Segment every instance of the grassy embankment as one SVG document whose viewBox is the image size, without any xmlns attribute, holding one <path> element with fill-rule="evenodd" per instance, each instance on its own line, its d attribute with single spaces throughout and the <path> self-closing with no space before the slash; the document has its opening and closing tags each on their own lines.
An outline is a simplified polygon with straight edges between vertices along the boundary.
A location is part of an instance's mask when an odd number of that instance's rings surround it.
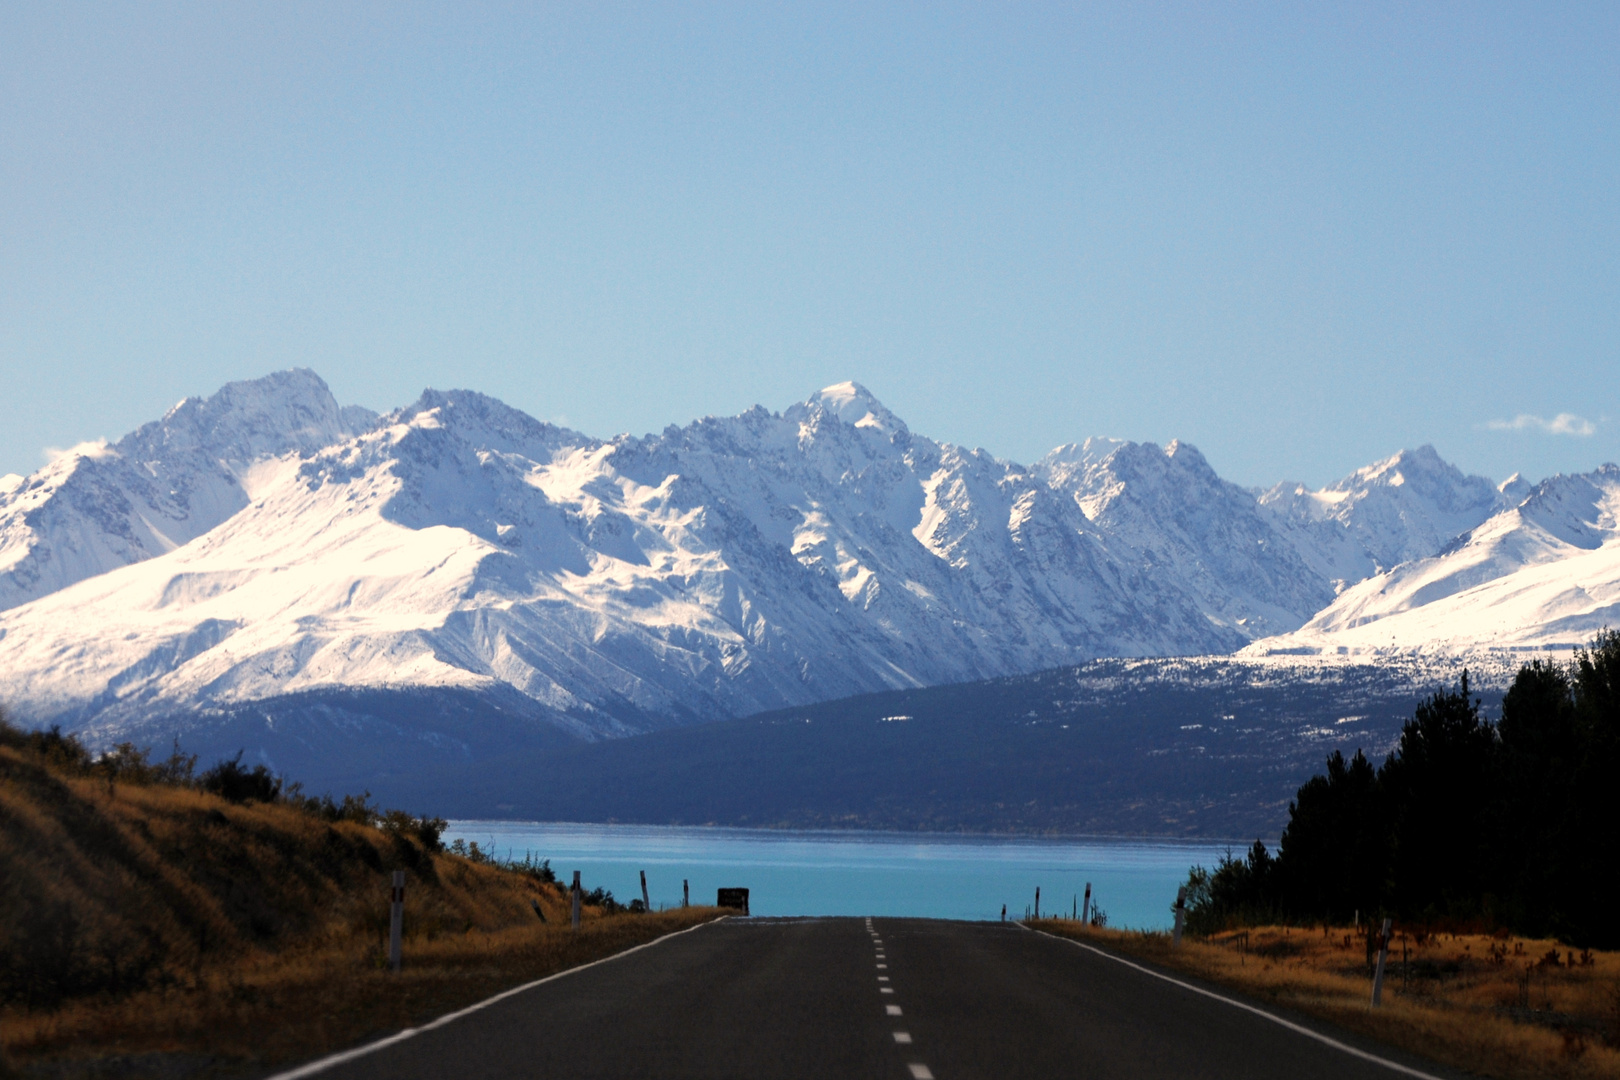
<svg viewBox="0 0 1620 1080">
<path fill-rule="evenodd" d="M 1029 925 L 1240 991 L 1252 1000 L 1316 1017 L 1453 1067 L 1506 1080 L 1552 1077 L 1620 1077 L 1620 953 L 1573 951 L 1552 941 L 1476 934 L 1396 935 L 1386 969 L 1382 1007 L 1372 1008 L 1364 935 L 1345 928 L 1262 927 L 1200 939 L 1188 937 L 1175 949 L 1168 933 L 1095 929 L 1067 920 L 1043 920 Z"/>
<path fill-rule="evenodd" d="M 95 1074 L 117 1057 L 135 1074 L 226 1075 L 304 1059 L 430 1019 L 508 987 L 586 962 L 716 916 L 714 909 L 694 908 L 647 915 L 613 914 L 587 906 L 579 933 L 568 928 L 568 896 L 547 874 L 437 850 L 436 834 L 397 814 L 394 821 L 328 820 L 296 800 L 233 803 L 188 783 L 130 783 L 72 768 L 16 744 L 0 746 L 0 1069 Z M 408 871 L 403 974 L 386 971 L 389 881 L 392 869 Z"/>
</svg>

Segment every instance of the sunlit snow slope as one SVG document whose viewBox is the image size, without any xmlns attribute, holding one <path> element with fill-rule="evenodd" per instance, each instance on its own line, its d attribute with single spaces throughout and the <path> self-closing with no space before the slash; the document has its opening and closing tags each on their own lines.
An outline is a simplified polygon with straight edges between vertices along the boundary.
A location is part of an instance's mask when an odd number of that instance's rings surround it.
<svg viewBox="0 0 1620 1080">
<path fill-rule="evenodd" d="M 1495 516 L 1461 536 L 1436 555 L 1407 562 L 1358 583 L 1295 633 L 1255 643 L 1248 652 L 1368 655 L 1381 651 L 1430 651 L 1456 653 L 1495 649 L 1522 651 L 1562 650 L 1587 643 L 1598 630 L 1620 627 L 1620 468 L 1607 464 L 1590 474 L 1551 477 L 1533 489 L 1518 505 Z"/>
</svg>

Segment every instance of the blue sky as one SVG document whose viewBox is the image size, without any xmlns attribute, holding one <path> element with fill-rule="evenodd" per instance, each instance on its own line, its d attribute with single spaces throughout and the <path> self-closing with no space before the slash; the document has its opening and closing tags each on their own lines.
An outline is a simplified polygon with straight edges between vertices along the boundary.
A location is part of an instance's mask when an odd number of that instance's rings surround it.
<svg viewBox="0 0 1620 1080">
<path fill-rule="evenodd" d="M 1620 10 L 1607 5 L 703 5 L 435 6 L 246 4 L 0 7 L 0 376 L 6 389 L 0 472 L 34 470 L 49 448 L 125 432 L 186 396 L 287 366 L 316 368 L 343 401 L 392 408 L 429 387 L 470 387 L 600 436 L 765 405 L 777 410 L 834 380 L 861 380 L 918 431 L 1027 462 L 1056 444 L 1093 435 L 1195 442 L 1223 474 L 1242 483 L 1329 480 L 1400 447 L 1429 442 L 1462 467 L 1496 477 L 1586 469 L 1620 457 Z"/>
</svg>

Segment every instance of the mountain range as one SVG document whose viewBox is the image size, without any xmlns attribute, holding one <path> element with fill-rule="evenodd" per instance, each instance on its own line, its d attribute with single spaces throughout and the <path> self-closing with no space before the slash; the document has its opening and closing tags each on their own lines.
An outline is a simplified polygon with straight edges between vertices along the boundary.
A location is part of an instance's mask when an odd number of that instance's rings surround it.
<svg viewBox="0 0 1620 1080">
<path fill-rule="evenodd" d="M 1620 619 L 1620 471 L 1613 465 L 1532 485 L 1464 475 L 1427 446 L 1403 451 L 1317 491 L 1292 482 L 1252 491 L 1220 478 L 1195 447 L 1088 438 L 1026 465 L 918 435 L 857 383 L 833 385 L 778 413 L 762 408 L 607 441 L 545 423 L 474 391 L 432 391 L 386 415 L 340 405 L 315 373 L 296 369 L 188 400 L 117 442 L 81 445 L 32 475 L 0 478 L 0 702 L 26 723 L 60 723 L 100 741 L 216 729 L 226 738 L 274 729 L 299 745 L 356 748 L 391 739 L 404 755 L 477 754 L 476 747 L 598 739 L 848 697 L 1016 675 L 1108 657 L 1349 657 L 1565 647 Z"/>
</svg>

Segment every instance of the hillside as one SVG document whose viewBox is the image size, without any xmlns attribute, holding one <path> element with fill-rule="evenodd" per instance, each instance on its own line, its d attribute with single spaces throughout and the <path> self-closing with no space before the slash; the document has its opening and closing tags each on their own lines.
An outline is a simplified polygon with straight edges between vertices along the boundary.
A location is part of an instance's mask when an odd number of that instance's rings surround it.
<svg viewBox="0 0 1620 1080">
<path fill-rule="evenodd" d="M 1334 750 L 1382 759 L 1420 698 L 1453 682 L 1461 670 L 1416 666 L 1215 659 L 1107 661 L 996 680 L 862 696 L 619 740 L 513 753 L 496 768 L 466 764 L 392 775 L 381 783 L 391 796 L 452 817 L 744 826 L 1179 836 L 1247 840 L 1276 837 L 1287 820 L 1287 802 Z M 1475 682 L 1489 706 L 1500 699 L 1502 670 Z"/>
<path fill-rule="evenodd" d="M 600 906 L 587 907 L 587 932 L 567 931 L 568 898 L 537 866 L 515 868 L 439 849 L 435 824 L 395 813 L 379 820 L 352 800 L 334 807 L 299 798 L 233 801 L 200 789 L 127 751 L 96 762 L 68 741 L 0 725 L 0 975 L 0 1046 L 16 1061 L 80 1062 L 112 1053 L 146 1055 L 136 1071 L 214 1072 L 307 1055 L 419 1020 L 530 975 L 591 958 L 668 928 L 662 917 L 609 917 Z M 406 976 L 384 994 L 390 872 L 407 871 Z"/>
</svg>

